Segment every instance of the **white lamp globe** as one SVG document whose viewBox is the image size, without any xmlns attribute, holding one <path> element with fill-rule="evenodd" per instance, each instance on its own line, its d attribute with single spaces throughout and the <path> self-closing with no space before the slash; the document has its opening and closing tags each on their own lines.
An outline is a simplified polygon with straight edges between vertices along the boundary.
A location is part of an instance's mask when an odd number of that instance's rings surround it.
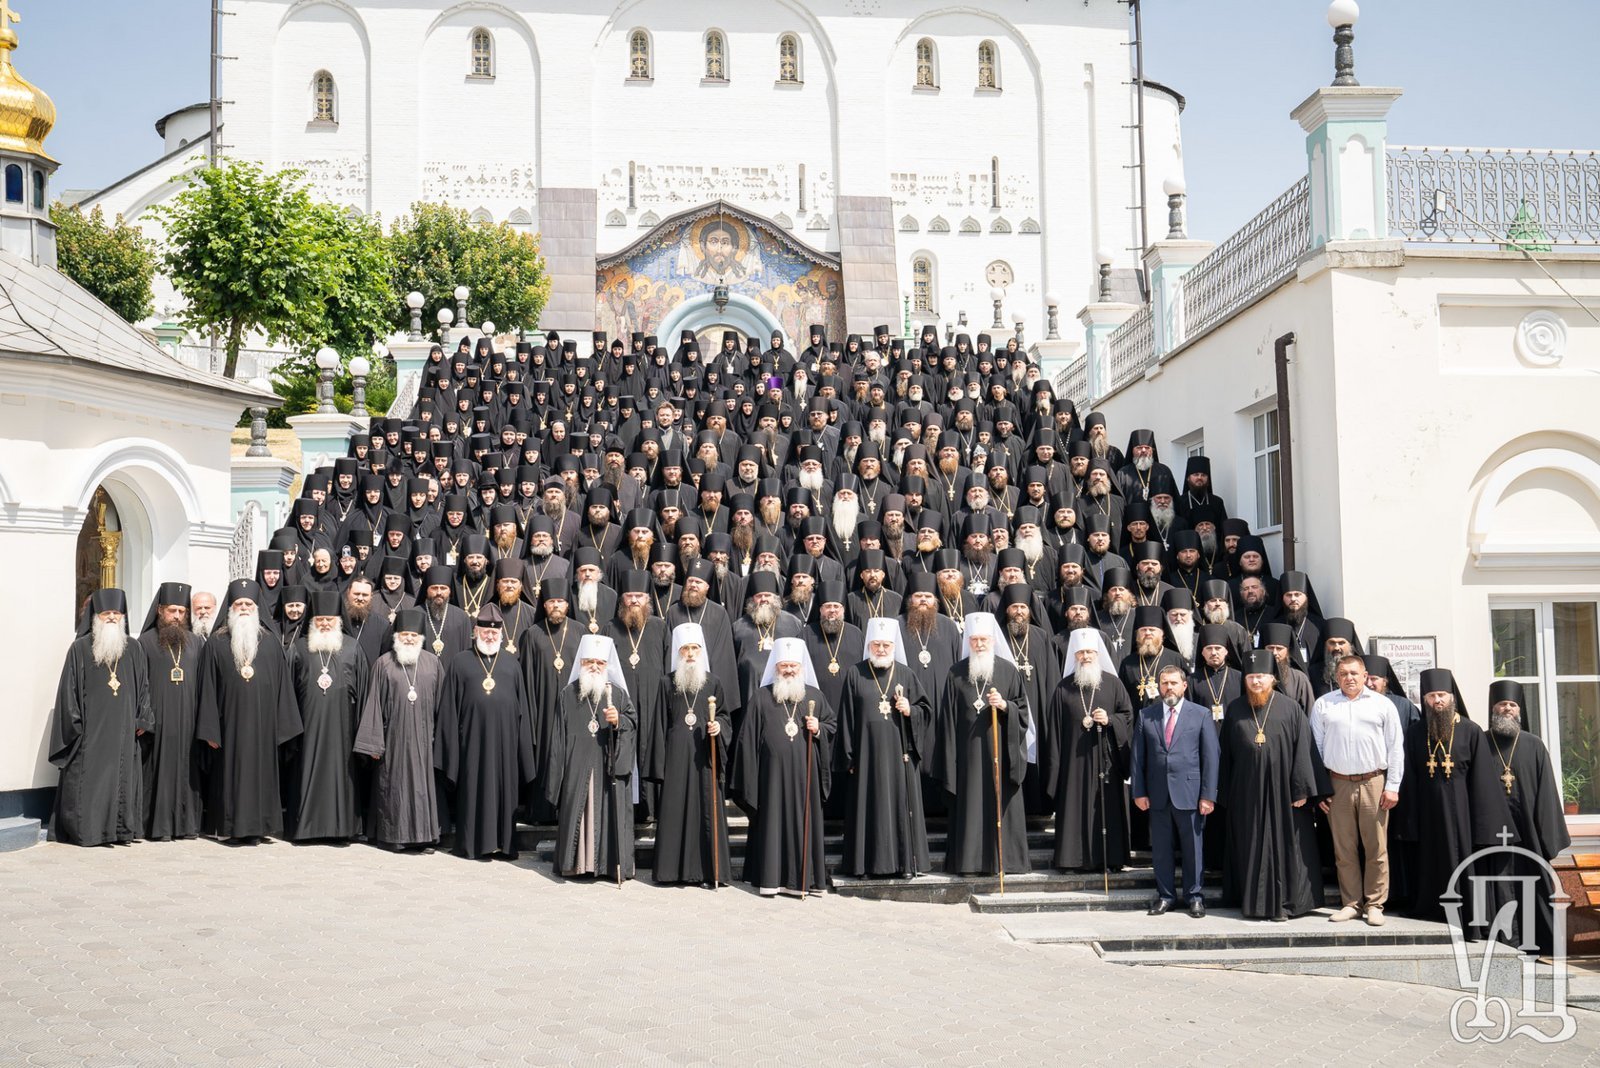
<svg viewBox="0 0 1600 1068">
<path fill-rule="evenodd" d="M 470 294 L 470 289 L 465 285 L 458 285 L 454 290 L 454 297 L 458 302 L 467 300 Z"/>
<path fill-rule="evenodd" d="M 452 309 L 446 307 L 440 309 L 437 314 L 438 322 L 443 326 L 449 326 L 454 318 L 454 313 Z"/>
<path fill-rule="evenodd" d="M 318 367 L 323 370 L 330 370 L 338 366 L 339 360 L 339 354 L 333 348 L 324 346 L 318 350 L 315 356 L 315 361 Z"/>
<path fill-rule="evenodd" d="M 1170 176 L 1163 183 L 1163 190 L 1166 195 L 1170 197 L 1183 195 L 1186 191 L 1186 185 L 1183 179 L 1179 176 Z"/>
<path fill-rule="evenodd" d="M 1004 291 L 997 287 L 990 289 L 990 296 L 992 301 L 1001 301 L 1004 297 Z"/>
<path fill-rule="evenodd" d="M 1359 7 L 1356 0 L 1334 0 L 1328 7 L 1326 15 L 1327 21 L 1331 28 L 1337 29 L 1343 26 L 1353 26 L 1357 23 L 1359 16 Z"/>
<path fill-rule="evenodd" d="M 407 294 L 406 300 L 407 306 L 413 310 L 418 310 L 422 308 L 425 302 L 425 297 L 420 291 L 413 291 Z"/>
<path fill-rule="evenodd" d="M 1059 307 L 1061 301 L 1059 295 L 1053 291 L 1046 293 L 1044 300 L 1047 306 L 1052 307 Z"/>
<path fill-rule="evenodd" d="M 491 321 L 486 320 L 481 325 L 481 332 L 486 336 L 491 336 L 495 334 L 496 325 Z"/>
<path fill-rule="evenodd" d="M 355 377 L 365 377 L 369 374 L 371 367 L 370 363 L 365 357 L 357 356 L 350 360 L 348 368 L 351 375 Z"/>
</svg>

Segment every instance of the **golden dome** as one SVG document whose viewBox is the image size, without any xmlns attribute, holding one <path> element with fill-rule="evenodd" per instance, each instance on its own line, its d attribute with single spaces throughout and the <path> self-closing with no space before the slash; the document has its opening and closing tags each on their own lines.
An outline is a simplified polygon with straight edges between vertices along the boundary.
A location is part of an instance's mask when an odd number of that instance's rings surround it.
<svg viewBox="0 0 1600 1068">
<path fill-rule="evenodd" d="M 22 77 L 11 64 L 11 53 L 18 45 L 18 36 L 8 23 L 17 20 L 4 0 L 0 0 L 0 150 L 20 151 L 50 158 L 42 144 L 53 128 L 56 118 L 56 109 L 48 95 Z"/>
</svg>

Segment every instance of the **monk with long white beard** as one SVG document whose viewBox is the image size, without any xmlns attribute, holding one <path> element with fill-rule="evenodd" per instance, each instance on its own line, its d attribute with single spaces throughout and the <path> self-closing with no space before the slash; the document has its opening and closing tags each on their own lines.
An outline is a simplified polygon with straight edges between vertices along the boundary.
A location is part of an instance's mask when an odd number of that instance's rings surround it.
<svg viewBox="0 0 1600 1068">
<path fill-rule="evenodd" d="M 423 646 L 423 611 L 417 607 L 399 610 L 393 626 L 393 646 L 373 667 L 353 751 L 375 762 L 376 771 L 372 782 L 370 841 L 395 851 L 412 850 L 430 853 L 441 832 L 433 760 L 435 713 L 442 697 L 445 673 L 442 662 Z"/>
<path fill-rule="evenodd" d="M 830 789 L 835 714 L 822 695 L 803 639 L 793 637 L 777 639 L 770 652 L 759 684 L 748 699 L 730 770 L 730 794 L 752 817 L 743 878 L 765 896 L 787 893 L 800 895 L 825 889 L 828 879 L 825 859 L 822 804 Z"/>
<path fill-rule="evenodd" d="M 302 724 L 289 678 L 287 655 L 277 637 L 265 628 L 257 607 L 259 588 L 251 579 L 231 582 L 223 599 L 228 608 L 227 621 L 209 638 L 201 665 L 202 681 L 196 736 L 211 748 L 206 831 L 236 844 L 252 844 L 284 834 L 279 785 L 279 747 L 302 734 Z"/>
<path fill-rule="evenodd" d="M 654 878 L 659 884 L 724 882 L 731 878 L 724 797 L 732 728 L 731 709 L 720 678 L 710 667 L 706 636 L 700 624 L 689 622 L 677 624 L 671 635 L 671 675 L 668 684 L 661 687 L 648 729 L 642 729 L 641 775 L 659 785 Z"/>
<path fill-rule="evenodd" d="M 497 607 L 485 604 L 474 619 L 473 646 L 448 661 L 435 733 L 434 765 L 451 791 L 456 828 L 453 853 L 481 860 L 497 854 L 503 859 L 516 860 L 515 813 L 521 791 L 535 776 L 535 755 L 529 705 L 518 660 L 503 651 L 503 620 Z"/>
<path fill-rule="evenodd" d="M 546 798 L 558 811 L 555 868 L 562 876 L 588 875 L 620 881 L 634 876 L 633 796 L 629 786 L 637 767 L 637 716 L 612 639 L 602 635 L 584 635 L 554 714 L 543 778 Z"/>
<path fill-rule="evenodd" d="M 1127 693 L 1110 664 L 1110 657 L 1099 632 L 1089 627 L 1072 631 L 1062 676 L 1057 682 L 1040 726 L 1039 761 L 1045 794 L 1053 799 L 1056 822 L 1054 866 L 1065 870 L 1119 872 L 1128 862 L 1130 846 L 1125 783 L 1134 710 Z"/>
<path fill-rule="evenodd" d="M 309 594 L 310 627 L 289 652 L 289 674 L 304 731 L 293 747 L 293 795 L 288 806 L 293 816 L 290 838 L 296 841 L 324 840 L 347 842 L 362 830 L 352 752 L 362 707 L 367 695 L 369 673 L 367 660 L 357 640 L 342 633 L 339 595 L 333 591 L 317 591 Z"/>
<path fill-rule="evenodd" d="M 966 874 L 995 874 L 1003 870 L 1009 873 L 1031 871 L 1021 786 L 1026 775 L 1028 742 L 1032 728 L 1021 673 L 1017 670 L 994 615 L 974 612 L 966 617 L 963 635 L 966 654 L 945 680 L 935 740 L 934 774 L 950 796 L 949 836 L 945 860 L 947 872 Z"/>
<path fill-rule="evenodd" d="M 137 645 L 130 648 L 126 619 L 126 597 L 120 589 L 100 589 L 91 596 L 79 634 L 68 651 L 58 686 L 49 757 L 61 772 L 50 829 L 51 839 L 85 846 L 126 844 L 143 834 L 142 775 L 137 738 L 153 726 L 145 655 Z"/>
</svg>

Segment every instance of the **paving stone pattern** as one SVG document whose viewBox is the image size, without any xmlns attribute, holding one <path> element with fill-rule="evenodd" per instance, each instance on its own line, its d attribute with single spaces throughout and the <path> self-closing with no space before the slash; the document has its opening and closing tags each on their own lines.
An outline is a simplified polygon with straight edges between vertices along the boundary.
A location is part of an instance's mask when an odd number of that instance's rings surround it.
<svg viewBox="0 0 1600 1068">
<path fill-rule="evenodd" d="M 235 848 L 195 841 L 105 849 L 47 845 L 0 857 L 0 1065 L 320 1065 L 613 1064 L 861 1065 L 1306 1064 L 1406 1066 L 1441 1063 L 1577 1064 L 1596 1057 L 1588 1016 L 1567 1045 L 1457 1046 L 1446 1025 L 1452 992 L 1373 981 L 1103 963 L 1088 947 L 1024 945 L 1010 940 L 1001 921 L 960 907 L 827 897 L 764 900 L 746 891 L 562 882 L 533 860 L 473 862 L 442 854 L 400 857 L 360 845 Z"/>
</svg>

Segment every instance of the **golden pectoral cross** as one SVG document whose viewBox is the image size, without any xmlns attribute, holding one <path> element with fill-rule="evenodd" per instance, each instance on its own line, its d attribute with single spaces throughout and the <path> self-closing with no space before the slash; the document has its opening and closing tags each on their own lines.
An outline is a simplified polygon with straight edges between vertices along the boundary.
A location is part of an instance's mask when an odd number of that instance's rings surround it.
<svg viewBox="0 0 1600 1068">
<path fill-rule="evenodd" d="M 1433 777 L 1437 769 L 1438 765 L 1434 756 L 1431 752 L 1426 764 L 1426 768 L 1430 777 Z"/>
<path fill-rule="evenodd" d="M 1450 777 L 1453 770 L 1453 761 L 1450 753 L 1445 753 L 1442 763 L 1443 770 L 1447 779 Z"/>
<path fill-rule="evenodd" d="M 1509 795 L 1513 792 L 1513 787 L 1516 777 L 1508 765 L 1504 770 L 1500 779 L 1504 785 L 1507 794 Z"/>
</svg>

